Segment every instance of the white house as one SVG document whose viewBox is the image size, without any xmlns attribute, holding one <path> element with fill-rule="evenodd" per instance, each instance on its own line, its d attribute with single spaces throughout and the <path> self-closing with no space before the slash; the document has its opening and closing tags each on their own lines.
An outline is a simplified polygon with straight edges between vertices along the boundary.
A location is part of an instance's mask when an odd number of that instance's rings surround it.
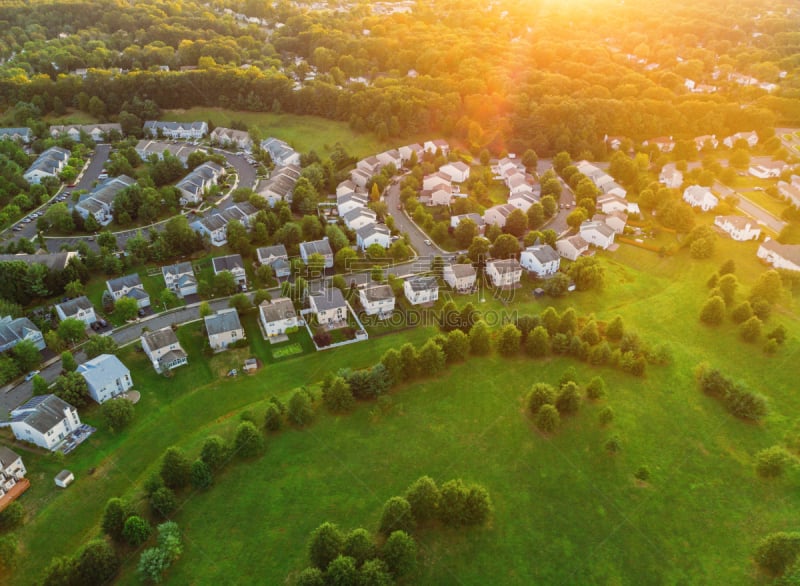
<svg viewBox="0 0 800 586">
<path fill-rule="evenodd" d="M 623 212 L 612 212 L 608 214 L 596 214 L 592 217 L 592 221 L 601 222 L 611 228 L 615 234 L 622 234 L 627 224 L 627 215 Z"/>
<path fill-rule="evenodd" d="M 86 220 L 91 214 L 101 226 L 106 226 L 113 221 L 113 203 L 119 193 L 135 184 L 135 180 L 125 175 L 121 175 L 117 177 L 108 178 L 99 185 L 76 204 L 75 209 Z"/>
<path fill-rule="evenodd" d="M 761 231 L 757 226 L 754 220 L 748 217 L 742 216 L 716 216 L 714 224 L 722 230 L 730 235 L 732 239 L 739 241 L 757 240 L 760 237 Z"/>
<path fill-rule="evenodd" d="M 381 169 L 382 165 L 378 157 L 374 156 L 370 156 L 356 162 L 356 168 L 361 170 L 372 176 L 376 175 Z"/>
<path fill-rule="evenodd" d="M 580 256 L 589 252 L 589 243 L 579 235 L 575 235 L 570 237 L 558 240 L 556 243 L 556 249 L 560 256 L 569 260 L 575 261 Z"/>
<path fill-rule="evenodd" d="M 385 224 L 374 223 L 361 227 L 356 231 L 357 247 L 363 251 L 373 244 L 378 244 L 385 249 L 391 247 L 391 232 Z"/>
<path fill-rule="evenodd" d="M 408 162 L 412 157 L 412 153 L 415 153 L 419 162 L 424 154 L 424 150 L 423 146 L 417 143 L 412 144 L 403 146 L 398 149 L 400 155 L 403 163 Z"/>
<path fill-rule="evenodd" d="M 122 129 L 120 123 L 107 123 L 105 124 L 67 125 L 54 125 L 49 128 L 50 135 L 55 138 L 65 135 L 76 141 L 80 141 L 82 133 L 88 135 L 94 142 L 99 143 L 106 141 L 114 134 L 121 137 L 122 135 Z"/>
<path fill-rule="evenodd" d="M 615 233 L 613 229 L 603 222 L 591 220 L 587 220 L 582 223 L 580 227 L 579 234 L 584 240 L 593 245 L 603 249 L 607 249 L 613 244 Z"/>
<path fill-rule="evenodd" d="M 30 340 L 40 350 L 45 349 L 45 342 L 41 330 L 32 323 L 28 318 L 24 317 L 15 319 L 10 316 L 5 316 L 0 319 L 0 352 L 4 352 L 11 349 L 23 340 Z"/>
<path fill-rule="evenodd" d="M 204 320 L 206 331 L 211 349 L 215 351 L 221 351 L 227 349 L 228 346 L 240 340 L 245 339 L 245 333 L 239 318 L 238 311 L 234 308 L 228 308 L 217 311 L 214 315 L 205 316 Z"/>
<path fill-rule="evenodd" d="M 348 308 L 347 304 L 341 292 L 338 288 L 331 288 L 309 297 L 309 304 L 313 314 L 316 316 L 318 324 L 334 328 L 339 327 L 343 327 L 347 324 Z"/>
<path fill-rule="evenodd" d="M 453 229 L 457 228 L 461 221 L 467 219 L 471 220 L 478 228 L 480 233 L 482 233 L 484 229 L 485 225 L 483 217 L 479 214 L 475 213 L 466 213 L 468 214 L 455 215 L 451 216 L 450 221 L 450 228 Z"/>
<path fill-rule="evenodd" d="M 133 385 L 129 370 L 116 356 L 109 354 L 102 354 L 78 366 L 77 372 L 86 380 L 89 394 L 94 401 L 102 403 L 130 389 Z"/>
<path fill-rule="evenodd" d="M 496 225 L 502 229 L 505 225 L 508 217 L 513 211 L 517 209 L 515 206 L 507 203 L 494 206 L 486 210 L 483 217 L 485 225 Z"/>
<path fill-rule="evenodd" d="M 300 154 L 285 142 L 273 137 L 271 137 L 261 142 L 261 148 L 269 152 L 272 162 L 278 167 L 288 165 L 300 165 Z"/>
<path fill-rule="evenodd" d="M 86 326 L 90 326 L 97 320 L 94 308 L 90 300 L 85 296 L 81 296 L 76 298 L 56 305 L 55 307 L 57 315 L 60 321 L 67 319 L 77 319 L 83 322 Z"/>
<path fill-rule="evenodd" d="M 191 262 L 182 262 L 177 264 L 162 267 L 162 272 L 165 282 L 166 288 L 175 293 L 178 297 L 182 298 L 188 295 L 192 295 L 197 294 L 197 282 Z"/>
<path fill-rule="evenodd" d="M 4 510 L 9 504 L 27 490 L 30 486 L 30 482 L 24 478 L 26 473 L 26 469 L 20 456 L 5 446 L 0 446 L 0 511 Z"/>
<path fill-rule="evenodd" d="M 437 139 L 430 141 L 426 141 L 423 146 L 424 146 L 424 151 L 428 153 L 435 154 L 437 150 L 440 150 L 443 155 L 446 156 L 449 154 L 450 147 L 448 142 L 442 139 Z"/>
<path fill-rule="evenodd" d="M 448 163 L 440 167 L 439 171 L 444 173 L 450 177 L 452 182 L 461 183 L 468 180 L 470 175 L 470 166 L 463 162 L 459 161 L 456 162 Z"/>
<path fill-rule="evenodd" d="M 344 217 L 348 213 L 360 208 L 365 208 L 369 202 L 368 197 L 364 194 L 349 192 L 341 195 L 337 195 L 337 210 L 340 217 Z"/>
<path fill-rule="evenodd" d="M 219 164 L 210 161 L 200 165 L 197 167 L 176 184 L 176 188 L 181 192 L 180 202 L 183 206 L 191 204 L 195 205 L 201 202 L 204 196 L 212 186 L 218 185 L 218 179 L 225 174 L 225 169 Z"/>
<path fill-rule="evenodd" d="M 364 170 L 356 168 L 351 171 L 350 176 L 351 180 L 358 188 L 365 189 L 368 182 L 372 179 L 372 175 Z"/>
<path fill-rule="evenodd" d="M 274 274 L 277 278 L 288 277 L 290 274 L 290 264 L 288 260 L 288 252 L 283 244 L 273 245 L 274 246 L 261 247 L 256 250 L 257 257 L 259 264 L 271 266 Z"/>
<path fill-rule="evenodd" d="M 446 206 L 451 203 L 454 193 L 452 185 L 448 183 L 440 183 L 430 190 L 430 193 L 428 201 L 428 206 Z M 421 196 L 419 200 L 423 200 Z"/>
<path fill-rule="evenodd" d="M 137 143 L 135 150 L 142 160 L 147 161 L 154 156 L 159 160 L 163 160 L 165 151 L 178 159 L 185 165 L 189 157 L 193 153 L 201 148 L 190 144 L 173 144 L 169 142 L 155 140 L 143 139 Z"/>
<path fill-rule="evenodd" d="M 493 286 L 500 288 L 511 288 L 515 287 L 520 283 L 522 272 L 522 268 L 520 264 L 517 260 L 513 259 L 497 259 L 491 260 L 486 263 L 486 274 Z"/>
<path fill-rule="evenodd" d="M 70 151 L 62 148 L 54 146 L 41 153 L 30 167 L 23 173 L 23 177 L 29 184 L 38 184 L 46 177 L 52 177 L 56 178 L 66 165 L 71 155 Z"/>
<path fill-rule="evenodd" d="M 359 300 L 366 314 L 371 316 L 374 315 L 382 319 L 390 317 L 395 307 L 395 296 L 390 286 L 385 284 L 371 284 L 359 290 Z"/>
<path fill-rule="evenodd" d="M 216 127 L 210 134 L 211 143 L 218 144 L 224 148 L 234 148 L 249 152 L 252 148 L 252 141 L 247 131 L 238 130 L 222 127 Z"/>
<path fill-rule="evenodd" d="M 150 360 L 154 368 L 158 372 L 162 372 L 173 369 L 188 363 L 188 356 L 181 346 L 174 331 L 169 327 L 158 330 L 143 333 L 140 339 L 143 350 Z"/>
<path fill-rule="evenodd" d="M 441 184 L 450 185 L 451 181 L 451 176 L 439 170 L 438 172 L 427 175 L 423 177 L 422 188 L 424 190 L 431 190 L 435 187 Z"/>
<path fill-rule="evenodd" d="M 299 248 L 301 257 L 306 266 L 309 262 L 309 258 L 314 254 L 321 254 L 325 260 L 324 264 L 324 268 L 329 268 L 333 267 L 334 255 L 327 237 L 323 237 L 321 240 L 304 242 L 300 243 Z"/>
<path fill-rule="evenodd" d="M 781 161 L 770 161 L 772 162 L 767 162 L 757 165 L 751 166 L 748 171 L 749 174 L 755 177 L 763 179 L 774 178 L 780 177 L 781 173 L 788 167 L 787 164 Z"/>
<path fill-rule="evenodd" d="M 129 297 L 135 299 L 139 308 L 150 307 L 150 299 L 138 274 L 134 273 L 129 275 L 113 279 L 107 281 L 107 288 L 115 301 L 125 297 Z"/>
<path fill-rule="evenodd" d="M 718 198 L 714 196 L 709 188 L 698 185 L 689 185 L 684 191 L 683 196 L 683 200 L 693 207 L 701 209 L 703 211 L 708 211 L 717 206 L 719 202 Z"/>
<path fill-rule="evenodd" d="M 398 149 L 391 149 L 377 154 L 376 157 L 381 165 L 381 166 L 394 165 L 396 169 L 401 169 L 403 162 L 403 158 L 402 158 Z"/>
<path fill-rule="evenodd" d="M 361 192 L 356 184 L 352 182 L 353 181 L 348 179 L 343 181 L 338 184 L 336 190 L 336 194 L 337 198 L 346 194 L 358 193 L 365 196 L 367 195 L 363 192 Z"/>
<path fill-rule="evenodd" d="M 758 135 L 754 130 L 749 132 L 739 132 L 725 138 L 723 141 L 725 147 L 732 148 L 738 140 L 742 140 L 746 141 L 749 148 L 755 147 L 758 143 Z"/>
<path fill-rule="evenodd" d="M 439 286 L 436 278 L 432 276 L 427 277 L 423 276 L 415 276 L 406 279 L 403 285 L 404 295 L 409 302 L 413 305 L 432 303 L 438 301 L 438 292 Z"/>
<path fill-rule="evenodd" d="M 285 297 L 281 297 L 267 301 L 263 301 L 259 306 L 259 316 L 263 332 L 268 339 L 273 337 L 285 335 L 288 331 L 296 329 L 302 322 L 298 317 L 291 299 Z"/>
<path fill-rule="evenodd" d="M 679 171 L 674 163 L 670 163 L 663 166 L 659 176 L 659 182 L 665 185 L 666 187 L 675 189 L 680 188 L 683 182 L 683 175 L 681 171 Z"/>
<path fill-rule="evenodd" d="M 444 266 L 443 273 L 443 280 L 455 291 L 461 293 L 467 293 L 472 291 L 475 286 L 477 274 L 475 268 L 470 264 L 452 264 Z"/>
<path fill-rule="evenodd" d="M 548 277 L 554 274 L 558 271 L 560 264 L 560 257 L 557 251 L 547 244 L 542 244 L 538 242 L 533 245 L 523 250 L 520 256 L 520 266 L 540 278 Z"/>
<path fill-rule="evenodd" d="M 143 127 L 144 133 L 156 138 L 161 136 L 173 139 L 193 140 L 197 140 L 205 137 L 208 132 L 208 126 L 206 122 L 202 121 L 198 121 L 186 123 L 182 122 L 154 121 L 146 121 Z"/>
<path fill-rule="evenodd" d="M 231 273 L 237 285 L 242 289 L 246 289 L 247 285 L 247 280 L 244 263 L 240 254 L 236 254 L 219 257 L 212 258 L 212 265 L 215 276 L 226 271 Z"/>
<path fill-rule="evenodd" d="M 0 128 L 0 140 L 10 140 L 26 144 L 30 143 L 33 139 L 33 134 L 31 129 L 27 127 L 8 127 L 4 128 Z"/>
<path fill-rule="evenodd" d="M 352 210 L 343 216 L 342 219 L 347 228 L 353 230 L 357 230 L 362 227 L 377 222 L 377 213 L 370 209 L 365 207 L 359 207 Z"/>
<path fill-rule="evenodd" d="M 11 411 L 11 420 L 0 422 L 0 426 L 10 426 L 15 437 L 20 440 L 32 443 L 50 451 L 55 451 L 63 441 L 68 436 L 82 425 L 76 409 L 71 405 L 53 394 L 32 397 L 29 401 Z"/>
<path fill-rule="evenodd" d="M 518 191 L 515 193 L 511 193 L 508 199 L 507 203 L 527 213 L 528 209 L 535 203 L 538 201 L 531 191 Z"/>
<path fill-rule="evenodd" d="M 800 245 L 796 245 L 782 244 L 768 237 L 760 246 L 757 252 L 757 257 L 763 260 L 777 269 L 784 269 L 794 271 L 800 271 Z"/>
</svg>

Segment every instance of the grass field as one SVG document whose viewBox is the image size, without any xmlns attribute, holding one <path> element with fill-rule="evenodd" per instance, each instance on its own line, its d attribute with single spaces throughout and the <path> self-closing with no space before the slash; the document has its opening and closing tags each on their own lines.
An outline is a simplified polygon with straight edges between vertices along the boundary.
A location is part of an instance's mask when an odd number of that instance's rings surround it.
<svg viewBox="0 0 800 586">
<path fill-rule="evenodd" d="M 795 424 L 800 398 L 794 390 L 800 347 L 799 303 L 787 297 L 766 326 L 785 323 L 791 335 L 775 357 L 767 357 L 759 347 L 741 342 L 730 322 L 714 330 L 700 325 L 696 319 L 707 292 L 706 279 L 726 258 L 736 258 L 742 298 L 763 268 L 753 260 L 756 245 L 720 240 L 714 259 L 692 262 L 685 251 L 668 258 L 624 244 L 612 257 L 602 257 L 607 270 L 607 286 L 603 292 L 578 293 L 558 300 L 532 298 L 530 283 L 510 297 L 495 297 L 489 291 L 455 299 L 461 304 L 470 301 L 497 321 L 504 312 L 537 313 L 550 304 L 560 310 L 571 305 L 602 320 L 621 314 L 627 326 L 652 343 L 667 341 L 675 358 L 669 367 L 651 367 L 643 380 L 608 369 L 594 369 L 566 358 L 539 361 L 491 356 L 451 367 L 444 376 L 396 390 L 388 413 L 377 415 L 369 404 L 342 418 L 321 413 L 311 428 L 267 437 L 267 452 L 260 460 L 232 464 L 207 493 L 188 494 L 175 518 L 184 531 L 187 551 L 165 580 L 175 584 L 236 583 L 280 584 L 305 565 L 305 543 L 310 531 L 326 519 L 345 527 L 375 529 L 383 502 L 426 473 L 441 482 L 456 477 L 485 484 L 492 496 L 495 511 L 488 527 L 464 531 L 437 530 L 420 534 L 421 565 L 408 584 L 745 584 L 760 582 L 749 557 L 762 534 L 798 527 L 797 471 L 782 480 L 760 481 L 753 472 L 754 454 L 775 443 Z M 105 501 L 114 495 L 138 500 L 142 482 L 154 471 L 165 448 L 177 443 L 194 457 L 203 439 L 212 432 L 230 437 L 244 409 L 261 418 L 271 395 L 286 399 L 296 387 L 317 383 L 329 370 L 373 364 L 385 350 L 409 341 L 419 344 L 435 331 L 429 327 L 410 329 L 338 349 L 267 362 L 256 374 L 229 379 L 203 355 L 199 324 L 178 330 L 191 362 L 168 380 L 153 373 L 143 354 L 128 349 L 123 357 L 142 396 L 134 425 L 116 437 L 102 430 L 66 460 L 78 481 L 67 491 L 55 492 L 51 477 L 66 465 L 48 456 L 25 456 L 33 486 L 22 501 L 28 512 L 27 524 L 18 532 L 24 552 L 12 584 L 33 584 L 52 556 L 68 554 L 96 534 Z M 609 385 L 608 399 L 597 404 L 587 404 L 550 439 L 535 432 L 521 402 L 533 381 L 555 382 L 567 366 L 575 366 L 583 383 L 599 372 Z M 771 412 L 760 425 L 744 424 L 696 389 L 691 370 L 705 360 L 768 397 Z M 270 344 L 253 336 L 254 316 L 243 319 L 252 347 L 248 355 L 266 356 Z M 607 403 L 617 415 L 609 429 L 597 425 L 597 410 Z M 621 436 L 622 452 L 608 457 L 602 446 L 611 433 Z M 139 583 L 133 572 L 136 554 L 126 558 L 121 584 Z M 653 472 L 649 483 L 637 483 L 632 474 L 644 464 Z M 89 410 L 81 417 L 99 425 L 96 411 Z"/>
<path fill-rule="evenodd" d="M 390 148 L 400 146 L 406 142 L 397 143 L 395 139 L 383 142 L 370 133 L 355 133 L 346 122 L 337 122 L 313 116 L 301 116 L 290 114 L 236 111 L 217 108 L 197 108 L 183 110 L 165 110 L 161 119 L 186 122 L 196 120 L 212 121 L 217 126 L 228 126 L 232 120 L 244 122 L 248 128 L 259 128 L 263 138 L 273 136 L 285 141 L 301 153 L 315 150 L 322 158 L 331 151 L 337 142 L 341 142 L 349 153 L 359 158 Z"/>
</svg>

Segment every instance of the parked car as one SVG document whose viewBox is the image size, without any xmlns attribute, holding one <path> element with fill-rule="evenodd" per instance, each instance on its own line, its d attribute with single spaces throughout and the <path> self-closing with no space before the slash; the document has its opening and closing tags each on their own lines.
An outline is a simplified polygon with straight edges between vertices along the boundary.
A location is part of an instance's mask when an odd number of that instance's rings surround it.
<svg viewBox="0 0 800 586">
<path fill-rule="evenodd" d="M 145 310 L 142 308 L 141 307 L 138 311 L 138 315 L 139 317 L 143 317 L 145 314 Z"/>
<path fill-rule="evenodd" d="M 40 370 L 35 370 L 31 371 L 26 375 L 24 380 L 27 382 L 28 381 L 32 380 L 36 375 L 40 374 Z"/>
</svg>

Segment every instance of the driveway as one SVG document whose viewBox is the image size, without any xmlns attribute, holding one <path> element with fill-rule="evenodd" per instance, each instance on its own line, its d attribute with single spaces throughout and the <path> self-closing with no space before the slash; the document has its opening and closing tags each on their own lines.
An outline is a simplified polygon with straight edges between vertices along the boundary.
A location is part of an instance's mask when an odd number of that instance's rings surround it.
<svg viewBox="0 0 800 586">
<path fill-rule="evenodd" d="M 433 243 L 425 232 L 421 229 L 406 215 L 405 211 L 398 209 L 401 203 L 400 198 L 400 186 L 401 178 L 390 183 L 385 192 L 384 199 L 388 208 L 388 212 L 394 219 L 396 228 L 402 233 L 407 233 L 412 246 L 417 252 L 418 256 L 422 258 L 431 259 L 435 256 L 450 254 L 443 250 Z"/>
</svg>

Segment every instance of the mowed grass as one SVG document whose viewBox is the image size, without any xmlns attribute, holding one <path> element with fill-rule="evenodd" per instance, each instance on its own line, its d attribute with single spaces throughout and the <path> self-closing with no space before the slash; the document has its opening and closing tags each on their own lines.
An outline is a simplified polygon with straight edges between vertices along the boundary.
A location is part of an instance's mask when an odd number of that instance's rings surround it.
<svg viewBox="0 0 800 586">
<path fill-rule="evenodd" d="M 258 128 L 264 138 L 275 137 L 285 141 L 302 154 L 314 150 L 322 157 L 330 153 L 337 142 L 342 143 L 347 152 L 359 158 L 405 144 L 394 141 L 380 141 L 373 133 L 355 133 L 346 122 L 337 122 L 318 117 L 256 112 L 237 111 L 218 108 L 203 108 L 198 107 L 184 110 L 165 110 L 162 115 L 163 120 L 186 122 L 197 120 L 212 121 L 217 126 L 229 126 L 232 121 L 244 122 L 248 128 Z"/>
<path fill-rule="evenodd" d="M 651 367 L 643 380 L 608 369 L 594 369 L 566 358 L 541 361 L 487 357 L 450 367 L 445 375 L 395 390 L 389 412 L 377 415 L 371 405 L 360 405 L 354 413 L 338 418 L 321 412 L 311 428 L 267 437 L 267 453 L 260 460 L 231 464 L 208 493 L 188 494 L 175 518 L 186 534 L 186 553 L 167 576 L 167 583 L 281 583 L 306 564 L 305 544 L 311 530 L 327 519 L 347 528 L 376 528 L 383 502 L 425 473 L 440 481 L 458 477 L 486 485 L 495 503 L 489 526 L 465 531 L 438 530 L 421 533 L 421 565 L 407 584 L 748 584 L 755 574 L 750 557 L 757 540 L 767 532 L 794 529 L 800 520 L 796 472 L 781 480 L 759 481 L 753 470 L 755 453 L 778 442 L 792 426 L 800 407 L 794 384 L 800 354 L 798 304 L 787 298 L 766 325 L 786 324 L 791 335 L 775 357 L 767 357 L 759 346 L 742 343 L 731 323 L 713 329 L 701 326 L 696 318 L 707 294 L 706 279 L 726 258 L 735 258 L 743 296 L 764 268 L 753 260 L 756 245 L 720 240 L 714 259 L 692 262 L 684 250 L 669 258 L 627 245 L 602 260 L 608 273 L 605 291 L 573 294 L 558 300 L 532 298 L 532 282 L 509 298 L 482 294 L 455 298 L 461 305 L 469 300 L 499 323 L 504 312 L 537 313 L 552 304 L 560 310 L 572 305 L 583 315 L 593 312 L 602 320 L 621 314 L 627 327 L 651 343 L 668 342 L 674 357 L 671 366 Z M 247 376 L 224 380 L 203 355 L 195 327 L 178 330 L 190 357 L 190 366 L 178 369 L 171 380 L 155 375 L 143 355 L 130 350 L 124 357 L 143 396 L 134 425 L 117 437 L 101 431 L 65 462 L 79 480 L 69 490 L 57 493 L 50 478 L 65 465 L 46 457 L 25 459 L 35 484 L 23 501 L 30 515 L 20 535 L 24 553 L 12 583 L 35 583 L 52 556 L 69 554 L 97 533 L 104 502 L 113 495 L 135 499 L 167 446 L 178 444 L 194 457 L 204 437 L 214 432 L 230 438 L 244 409 L 261 418 L 271 394 L 286 400 L 297 386 L 312 385 L 333 369 L 372 365 L 386 349 L 410 341 L 419 344 L 433 333 L 432 328 L 411 329 L 339 349 L 281 360 Z M 568 418 L 554 438 L 543 437 L 534 430 L 521 401 L 534 381 L 555 382 L 568 366 L 576 366 L 582 383 L 601 373 L 609 385 L 609 398 L 598 404 L 585 403 L 577 416 Z M 771 413 L 759 426 L 742 423 L 697 390 L 691 370 L 704 360 L 767 396 Z M 615 422 L 605 430 L 597 424 L 597 411 L 605 404 L 615 409 Z M 611 434 L 619 434 L 623 451 L 613 458 L 602 447 Z M 134 585 L 136 553 L 127 557 L 121 582 Z M 649 484 L 637 483 L 632 474 L 645 464 L 653 474 Z M 97 424 L 96 412 L 88 410 L 83 419 Z M 249 315 L 244 322 L 252 342 L 252 325 Z"/>
</svg>

